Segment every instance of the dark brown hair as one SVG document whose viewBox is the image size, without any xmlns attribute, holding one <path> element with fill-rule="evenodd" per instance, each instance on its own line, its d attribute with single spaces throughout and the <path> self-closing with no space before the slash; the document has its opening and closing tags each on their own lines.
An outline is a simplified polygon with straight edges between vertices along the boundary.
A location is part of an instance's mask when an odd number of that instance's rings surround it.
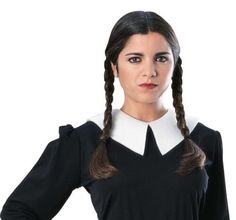
<svg viewBox="0 0 236 220">
<path fill-rule="evenodd" d="M 175 109 L 177 122 L 177 126 L 180 130 L 184 138 L 184 152 L 176 173 L 180 175 L 187 175 L 192 172 L 194 168 L 198 167 L 203 168 L 206 157 L 205 154 L 198 145 L 191 140 L 189 128 L 186 124 L 184 107 L 182 101 L 182 77 L 183 71 L 181 66 L 182 61 L 179 55 L 180 53 L 180 47 L 176 36 L 171 26 L 159 15 L 150 11 L 134 11 L 126 14 L 117 21 L 112 30 L 105 51 L 106 58 L 104 63 L 105 71 L 104 75 L 105 85 L 106 108 L 104 114 L 103 128 L 99 143 L 92 156 L 90 164 L 90 174 L 96 179 L 105 179 L 114 175 L 119 170 L 114 166 L 113 166 L 109 160 L 107 149 L 107 144 L 106 142 L 109 137 L 112 124 L 112 106 L 114 87 L 114 76 L 112 71 L 111 62 L 116 65 L 117 63 L 118 56 L 124 47 L 127 41 L 133 34 L 147 34 L 150 32 L 156 32 L 162 34 L 170 45 L 174 58 L 175 67 L 173 71 L 171 89 L 172 87 L 173 105 Z"/>
</svg>

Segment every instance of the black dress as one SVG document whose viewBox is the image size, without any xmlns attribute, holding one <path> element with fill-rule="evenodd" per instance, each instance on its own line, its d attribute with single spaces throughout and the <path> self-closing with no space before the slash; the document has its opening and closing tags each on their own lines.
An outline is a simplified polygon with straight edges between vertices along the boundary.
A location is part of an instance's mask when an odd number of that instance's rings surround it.
<svg viewBox="0 0 236 220">
<path fill-rule="evenodd" d="M 183 138 L 176 124 L 174 109 L 170 109 L 159 119 L 149 122 L 139 120 L 118 109 L 113 109 L 112 116 L 113 125 L 107 145 L 108 155 L 111 163 L 120 170 L 115 176 L 105 180 L 95 180 L 89 173 L 89 163 L 92 154 L 99 142 L 99 137 L 103 127 L 103 112 L 86 120 L 86 122 L 75 128 L 70 124 L 59 127 L 59 138 L 49 142 L 40 158 L 27 175 L 6 200 L 1 212 L 1 220 L 28 219 L 47 220 L 53 218 L 60 210 L 74 189 L 78 188 L 83 186 L 91 196 L 91 200 L 99 220 L 229 220 L 229 215 L 224 174 L 222 140 L 220 132 L 206 126 L 195 117 L 185 116 L 192 140 L 204 151 L 207 157 L 204 169 L 197 168 L 190 174 L 186 176 L 180 176 L 175 173 L 183 152 Z"/>
</svg>

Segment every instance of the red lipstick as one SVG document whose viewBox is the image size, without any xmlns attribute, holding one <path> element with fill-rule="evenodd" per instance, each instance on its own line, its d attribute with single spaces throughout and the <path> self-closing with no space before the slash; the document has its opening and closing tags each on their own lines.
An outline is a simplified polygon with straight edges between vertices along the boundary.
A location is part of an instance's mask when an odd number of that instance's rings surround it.
<svg viewBox="0 0 236 220">
<path fill-rule="evenodd" d="M 154 88 L 158 85 L 157 84 L 151 83 L 142 83 L 144 84 L 140 84 L 140 86 L 145 88 L 150 89 Z"/>
</svg>

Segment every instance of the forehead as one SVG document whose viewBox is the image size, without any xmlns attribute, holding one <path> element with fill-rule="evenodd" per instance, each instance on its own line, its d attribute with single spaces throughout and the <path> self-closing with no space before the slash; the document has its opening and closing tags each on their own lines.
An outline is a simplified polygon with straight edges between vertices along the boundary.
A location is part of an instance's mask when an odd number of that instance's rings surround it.
<svg viewBox="0 0 236 220">
<path fill-rule="evenodd" d="M 151 51 L 170 51 L 171 49 L 168 42 L 167 41 L 164 36 L 159 33 L 154 32 L 150 32 L 147 34 L 135 34 L 130 37 L 126 43 L 126 44 L 123 50 L 124 52 L 133 50 L 142 51 L 148 50 Z"/>
</svg>

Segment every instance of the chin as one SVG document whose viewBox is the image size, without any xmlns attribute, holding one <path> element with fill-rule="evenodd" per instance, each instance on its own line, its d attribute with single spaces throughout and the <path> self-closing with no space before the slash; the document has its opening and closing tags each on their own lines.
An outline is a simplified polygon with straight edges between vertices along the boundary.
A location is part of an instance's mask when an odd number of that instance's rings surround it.
<svg viewBox="0 0 236 220">
<path fill-rule="evenodd" d="M 158 98 L 156 97 L 149 98 L 147 97 L 143 97 L 145 98 L 141 98 L 137 100 L 139 103 L 147 104 L 151 104 L 156 102 Z"/>
</svg>

